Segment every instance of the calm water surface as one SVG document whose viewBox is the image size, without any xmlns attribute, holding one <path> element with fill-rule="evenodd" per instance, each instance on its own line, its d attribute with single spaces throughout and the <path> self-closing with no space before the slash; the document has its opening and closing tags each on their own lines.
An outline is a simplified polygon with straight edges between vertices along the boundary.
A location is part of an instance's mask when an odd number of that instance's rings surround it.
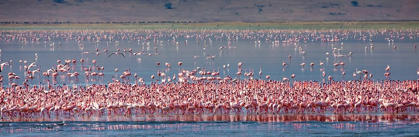
<svg viewBox="0 0 419 137">
<path fill-rule="evenodd" d="M 105 67 L 103 78 L 87 78 L 81 75 L 78 80 L 66 78 L 64 73 L 57 79 L 56 84 L 73 84 L 106 83 L 112 80 L 112 76 L 115 76 L 115 68 L 119 69 L 118 74 L 122 74 L 123 70 L 130 69 L 132 73 L 136 73 L 148 83 L 153 81 L 149 76 L 157 74 L 157 70 L 164 71 L 168 77 L 178 73 L 180 68 L 176 63 L 183 62 L 181 69 L 193 70 L 199 67 L 211 71 L 220 69 L 220 76 L 226 76 L 237 77 L 237 62 L 243 62 L 243 70 L 247 71 L 252 70 L 255 74 L 255 78 L 259 78 L 258 72 L 262 66 L 262 78 L 269 74 L 272 79 L 280 80 L 284 77 L 288 77 L 292 74 L 296 75 L 295 80 L 305 80 L 322 81 L 324 77 L 322 75 L 323 69 L 327 76 L 333 76 L 335 80 L 349 80 L 356 79 L 352 76 L 356 68 L 369 71 L 375 80 L 382 80 L 387 78 L 383 75 L 387 64 L 391 66 L 391 79 L 395 80 L 418 79 L 419 54 L 413 45 L 419 45 L 419 40 L 414 32 L 386 32 L 374 34 L 370 32 L 348 32 L 344 33 L 318 32 L 313 34 L 309 33 L 288 32 L 268 33 L 244 33 L 235 33 L 231 32 L 219 33 L 203 33 L 123 32 L 104 32 L 100 31 L 86 32 L 56 31 L 24 33 L 27 43 L 9 37 L 23 33 L 19 32 L 2 32 L 3 39 L 0 43 L 2 62 L 13 60 L 12 66 L 5 66 L 3 72 L 13 72 L 24 78 L 24 66 L 19 64 L 19 60 L 26 60 L 29 64 L 34 61 L 35 53 L 38 53 L 37 65 L 41 67 L 41 71 L 45 71 L 57 64 L 57 60 L 61 60 L 64 65 L 64 59 L 76 59 L 78 64 L 69 71 L 84 74 L 83 67 L 93 67 L 92 60 L 97 60 L 96 66 Z M 340 38 L 340 42 L 321 42 L 317 38 L 323 35 L 334 35 Z M 155 47 L 161 55 L 151 56 L 145 55 L 135 56 L 123 50 L 132 49 L 135 53 L 144 50 L 144 54 L 155 53 Z M 301 40 L 297 42 L 282 43 L 282 41 L 296 36 L 303 36 L 309 39 L 305 42 Z M 45 78 L 41 74 L 31 81 L 34 84 L 45 83 Z M 334 47 L 336 52 L 345 55 L 353 51 L 352 57 L 336 57 L 332 55 Z M 125 57 L 112 55 L 108 57 L 112 52 L 116 52 L 118 48 L 125 53 Z M 113 40 L 107 39 L 93 40 L 93 37 L 112 36 Z M 108 49 L 108 53 L 93 54 L 97 48 L 101 51 Z M 344 61 L 344 66 L 335 67 L 332 63 Z M 230 40 L 232 49 L 224 48 L 221 52 L 218 48 L 227 46 Z M 207 55 L 215 56 L 214 60 L 206 60 Z M 30 36 L 39 38 L 39 41 L 30 41 Z M 164 63 L 169 63 L 173 66 L 168 70 Z M 319 66 L 319 60 L 325 63 L 324 67 Z M 290 66 L 283 67 L 281 62 L 286 62 Z M 81 58 L 87 61 L 83 64 L 79 63 Z M 231 64 L 229 68 L 224 69 L 223 65 Z M 308 65 L 312 62 L 316 64 L 313 68 Z M 6 78 L 3 83 L 11 84 Z M 160 66 L 156 67 L 156 62 L 161 62 Z M 305 63 L 306 67 L 301 67 L 300 63 Z M 302 55 L 300 48 L 307 53 Z M 391 43 L 385 38 L 389 38 L 393 41 Z M 331 53 L 327 58 L 326 52 Z M 276 39 L 279 43 L 273 43 Z M 344 70 L 346 75 L 342 76 Z M 88 55 L 83 52 L 90 52 Z M 291 55 L 291 60 L 287 57 Z M 409 34 L 413 37 L 408 38 Z M 245 78 L 242 74 L 241 79 Z"/>
<path fill-rule="evenodd" d="M 128 117 L 102 119 L 99 121 L 95 121 L 91 119 L 84 119 L 87 121 L 66 121 L 63 125 L 61 121 L 25 122 L 4 122 L 0 123 L 0 131 L 2 135 L 13 136 L 52 136 L 65 135 L 72 136 L 76 135 L 91 136 L 179 136 L 256 136 L 395 136 L 415 136 L 419 135 L 417 131 L 418 123 L 418 116 L 414 115 L 363 115 L 300 115 L 250 116 L 237 116 L 233 115 L 227 116 L 156 116 Z M 117 119 L 121 121 L 111 121 Z"/>
</svg>

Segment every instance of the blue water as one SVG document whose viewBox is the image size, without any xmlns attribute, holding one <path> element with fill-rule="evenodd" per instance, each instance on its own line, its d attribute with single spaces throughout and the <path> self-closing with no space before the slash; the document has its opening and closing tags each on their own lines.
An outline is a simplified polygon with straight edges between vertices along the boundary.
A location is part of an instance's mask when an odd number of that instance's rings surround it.
<svg viewBox="0 0 419 137">
<path fill-rule="evenodd" d="M 232 115 L 228 116 L 186 116 L 182 118 L 158 117 L 148 117 L 141 120 L 128 118 L 122 121 L 65 121 L 63 125 L 61 121 L 31 122 L 0 122 L 0 134 L 8 136 L 57 136 L 61 135 L 70 136 L 162 136 L 396 136 L 419 136 L 417 115 L 338 115 L 334 116 L 314 115 L 305 115 L 295 116 L 291 115 L 285 116 L 235 116 Z"/>
<path fill-rule="evenodd" d="M 321 75 L 323 71 L 329 76 L 333 76 L 334 80 L 349 80 L 358 79 L 363 76 L 352 77 L 356 67 L 360 70 L 367 70 L 374 75 L 372 79 L 379 80 L 387 79 L 384 75 L 386 66 L 391 65 L 391 75 L 389 79 L 398 80 L 413 80 L 418 78 L 419 53 L 412 45 L 419 45 L 416 31 L 402 31 L 398 32 L 386 31 L 379 33 L 372 31 L 346 32 L 318 32 L 313 34 L 305 32 L 300 33 L 291 31 L 285 31 L 274 33 L 248 33 L 245 37 L 243 33 L 231 32 L 220 33 L 212 32 L 157 32 L 135 31 L 112 31 L 92 30 L 74 31 L 61 30 L 44 32 L 34 31 L 6 31 L 1 34 L 2 38 L 0 45 L 2 62 L 13 60 L 12 66 L 5 66 L 3 72 L 14 72 L 23 79 L 25 75 L 24 66 L 20 64 L 18 60 L 26 60 L 28 65 L 34 61 L 36 52 L 38 55 L 37 64 L 43 72 L 58 64 L 56 60 L 61 60 L 63 65 L 65 59 L 74 59 L 78 62 L 68 72 L 78 72 L 82 75 L 76 80 L 66 78 L 65 74 L 61 74 L 54 83 L 61 84 L 81 84 L 106 83 L 112 80 L 112 76 L 115 76 L 115 68 L 119 69 L 117 78 L 125 69 L 130 69 L 131 73 L 136 73 L 147 83 L 157 80 L 157 70 L 164 71 L 168 77 L 178 73 L 180 69 L 192 70 L 198 67 L 204 68 L 208 71 L 220 70 L 220 76 L 239 77 L 236 75 L 238 62 L 243 62 L 243 73 L 252 69 L 256 78 L 264 78 L 267 74 L 273 79 L 280 80 L 284 77 L 290 78 L 290 74 L 296 74 L 295 80 L 306 80 L 321 81 L 325 78 Z M 84 77 L 83 67 L 90 67 L 95 68 L 91 60 L 97 60 L 96 66 L 105 67 L 103 78 L 88 78 Z M 337 42 L 322 42 L 315 39 L 323 35 L 333 35 L 338 36 L 341 40 Z M 144 49 L 144 53 L 155 53 L 155 47 L 160 54 L 155 56 L 142 55 L 137 57 L 123 50 L 131 49 L 136 53 Z M 303 36 L 308 38 L 307 42 L 302 41 L 287 43 L 281 42 L 295 36 Z M 46 83 L 46 79 L 40 74 L 28 82 L 33 84 Z M 352 57 L 336 57 L 332 54 L 335 47 L 342 56 L 352 52 Z M 113 55 L 108 57 L 112 52 L 116 52 L 118 48 L 126 57 Z M 12 39 L 14 35 L 22 35 L 28 42 L 16 39 Z M 93 39 L 93 37 L 106 37 L 114 36 L 112 40 L 103 38 L 99 41 Z M 93 54 L 97 48 L 101 51 L 108 49 L 108 53 Z M 334 62 L 344 61 L 345 66 L 333 66 Z M 219 47 L 228 47 L 229 39 L 234 39 L 230 41 L 232 49 L 225 48 L 220 51 Z M 207 55 L 214 55 L 215 59 L 206 59 Z M 173 66 L 169 69 L 163 64 L 169 63 Z M 33 37 L 39 38 L 39 41 L 29 41 Z M 283 67 L 281 62 L 286 62 L 290 66 Z M 3 83 L 12 84 L 6 77 Z M 83 64 L 79 63 L 81 58 L 87 61 Z M 324 62 L 324 67 L 319 66 L 319 61 Z M 257 75 L 262 66 L 262 76 Z M 180 61 L 184 64 L 180 67 L 176 64 Z M 300 48 L 307 53 L 303 55 L 299 50 Z M 156 79 L 152 80 L 150 75 L 156 75 Z M 311 62 L 315 63 L 314 67 L 308 66 Z M 224 69 L 223 66 L 230 64 L 229 68 Z M 391 38 L 394 42 L 388 42 L 387 38 Z M 300 63 L 305 63 L 306 67 L 301 67 Z M 156 66 L 156 62 L 160 62 L 161 66 Z M 19 80 L 14 83 L 20 83 L 24 80 Z M 358 40 L 364 36 L 366 40 Z M 90 54 L 82 54 L 89 50 Z M 85 39 L 77 40 L 78 36 Z M 240 79 L 246 79 L 242 74 Z M 327 58 L 326 52 L 331 53 Z M 280 43 L 273 43 L 276 39 Z M 123 39 L 125 36 L 132 39 Z M 346 75 L 341 75 L 344 70 Z M 291 55 L 291 60 L 287 57 Z"/>
</svg>

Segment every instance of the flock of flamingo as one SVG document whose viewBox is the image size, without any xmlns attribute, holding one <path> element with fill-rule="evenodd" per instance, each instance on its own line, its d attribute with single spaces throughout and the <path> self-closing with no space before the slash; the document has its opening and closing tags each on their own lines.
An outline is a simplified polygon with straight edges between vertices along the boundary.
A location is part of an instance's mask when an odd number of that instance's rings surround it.
<svg viewBox="0 0 419 137">
<path fill-rule="evenodd" d="M 419 112 L 418 80 L 388 80 L 375 81 L 369 78 L 374 76 L 366 70 L 355 70 L 352 76 L 361 78 L 348 81 L 335 81 L 323 71 L 324 82 L 291 80 L 299 75 L 294 74 L 279 80 L 270 79 L 270 75 L 263 75 L 261 66 L 257 75 L 253 69 L 243 72 L 244 63 L 238 61 L 237 66 L 228 64 L 221 67 L 226 68 L 237 67 L 237 76 L 221 76 L 219 69 L 207 70 L 200 67 L 191 70 L 181 69 L 183 62 L 176 62 L 180 69 L 174 76 L 168 76 L 158 69 L 156 74 L 149 77 L 154 81 L 147 82 L 129 69 L 118 74 L 119 70 L 115 67 L 115 75 L 111 75 L 113 79 L 105 84 L 88 84 L 84 86 L 73 84 L 56 84 L 56 78 L 63 75 L 69 80 L 76 80 L 80 77 L 96 79 L 105 77 L 104 67 L 99 66 L 99 62 L 93 59 L 90 65 L 86 58 L 57 60 L 55 65 L 43 71 L 38 64 L 38 54 L 35 54 L 34 61 L 30 62 L 23 60 L 16 62 L 2 60 L 0 74 L 0 99 L 1 119 L 28 118 L 48 118 L 64 116 L 119 115 L 150 115 L 154 114 L 169 115 L 205 115 L 248 114 L 316 114 L 335 113 L 339 114 L 356 113 L 415 113 Z M 167 41 L 180 45 L 177 39 L 181 37 L 187 38 L 194 37 L 197 44 L 201 41 L 213 43 L 210 36 L 216 40 L 226 40 L 228 44 L 218 49 L 221 50 L 241 48 L 230 45 L 234 41 L 240 39 L 254 39 L 256 44 L 260 44 L 261 37 L 272 44 L 283 43 L 294 43 L 311 41 L 330 42 L 339 42 L 352 35 L 361 41 L 368 41 L 367 36 L 358 31 L 342 31 L 338 35 L 334 32 L 326 31 L 322 32 L 312 31 L 303 35 L 293 32 L 287 35 L 273 35 L 273 33 L 281 34 L 282 30 L 267 30 L 261 32 L 230 30 L 206 30 L 210 32 L 193 31 L 187 30 L 174 32 L 166 30 L 161 33 L 157 33 L 153 31 L 142 31 L 148 35 L 142 36 L 122 31 L 113 31 L 109 33 L 85 30 L 79 31 L 30 31 L 26 30 L 0 34 L 0 41 L 6 43 L 17 41 L 23 43 L 48 43 L 52 49 L 57 45 L 50 40 L 57 39 L 77 41 L 79 47 L 83 54 L 94 54 L 98 55 L 106 54 L 107 58 L 118 56 L 125 58 L 128 54 L 132 56 L 155 56 L 160 55 L 156 46 L 153 52 L 146 53 L 144 46 L 150 46 L 150 41 L 158 44 L 164 42 L 157 39 L 163 35 L 173 37 L 173 41 Z M 117 50 L 108 54 L 108 49 L 89 51 L 84 49 L 86 39 L 98 43 L 105 40 L 108 46 L 114 43 L 117 48 L 120 40 L 138 41 L 138 45 L 142 42 L 143 50 L 137 52 L 130 49 Z M 415 31 L 400 32 L 384 30 L 368 32 L 372 36 L 377 34 L 388 33 L 392 34 L 386 40 L 391 43 L 395 39 L 416 38 Z M 4 71 L 6 66 L 17 65 L 24 68 L 24 76 L 20 77 L 16 73 Z M 347 57 L 352 56 L 352 52 L 342 54 L 340 49 L 334 48 L 331 53 L 326 53 L 326 56 Z M 45 84 L 31 84 L 30 80 L 44 78 Z M 390 65 L 382 69 L 386 77 L 390 76 Z M 323 68 L 324 63 L 320 61 L 317 66 L 313 61 L 310 66 Z M 345 66 L 344 61 L 333 62 L 333 66 Z M 77 64 L 81 65 L 83 73 L 75 71 Z M 307 52 L 299 46 L 299 51 L 303 57 Z M 214 60 L 217 56 L 207 55 L 206 60 Z M 369 38 L 370 50 L 374 48 L 373 40 Z M 3 86 L 3 80 L 7 78 L 10 84 Z M 171 63 L 164 63 L 166 67 L 171 68 Z M 283 67 L 290 67 L 284 60 Z M 155 66 L 160 66 L 161 62 L 156 62 Z M 192 58 L 200 58 L 195 54 Z M 299 65 L 304 68 L 305 63 Z M 202 49 L 205 53 L 206 46 Z M 342 71 L 342 76 L 347 72 Z"/>
</svg>

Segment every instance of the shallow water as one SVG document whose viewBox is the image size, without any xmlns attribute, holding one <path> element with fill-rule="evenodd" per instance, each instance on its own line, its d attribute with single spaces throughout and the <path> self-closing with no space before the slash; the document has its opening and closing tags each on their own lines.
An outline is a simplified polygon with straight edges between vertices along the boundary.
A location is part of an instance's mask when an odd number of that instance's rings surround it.
<svg viewBox="0 0 419 137">
<path fill-rule="evenodd" d="M 392 136 L 396 135 L 401 136 L 415 136 L 419 135 L 418 128 L 418 116 L 414 115 L 366 115 L 362 114 L 356 115 L 350 115 L 259 115 L 243 116 L 231 115 L 209 116 L 143 116 L 134 118 L 130 117 L 111 118 L 104 120 L 96 121 L 91 119 L 86 121 L 69 121 L 63 122 L 59 121 L 29 122 L 0 122 L 0 134 L 8 136 L 48 136 L 67 135 L 71 136 L 75 135 L 94 136 L 181 136 L 189 135 L 198 136 L 299 136 Z M 123 121 L 112 121 L 117 119 Z"/>
<path fill-rule="evenodd" d="M 37 65 L 41 67 L 42 72 L 57 64 L 57 60 L 61 60 L 64 65 L 64 59 L 75 59 L 78 63 L 68 72 L 77 72 L 81 74 L 78 79 L 68 79 L 63 73 L 54 82 L 58 84 L 68 83 L 73 84 L 106 83 L 112 80 L 112 76 L 115 76 L 115 68 L 119 69 L 118 74 L 122 74 L 123 70 L 130 69 L 132 74 L 136 73 L 148 83 L 152 82 L 151 75 L 157 75 L 157 70 L 164 71 L 168 77 L 178 73 L 180 68 L 190 70 L 200 67 L 211 71 L 220 69 L 220 76 L 228 76 L 237 77 L 237 62 L 243 62 L 243 70 L 248 72 L 251 68 L 255 74 L 254 78 L 264 78 L 267 74 L 273 79 L 280 80 L 284 77 L 288 77 L 292 74 L 296 75 L 295 80 L 306 80 L 321 81 L 325 78 L 321 75 L 324 69 L 326 76 L 333 76 L 335 80 L 348 80 L 359 79 L 363 76 L 352 77 L 356 68 L 369 71 L 375 80 L 382 80 L 387 78 L 383 75 L 387 65 L 391 65 L 391 75 L 389 79 L 397 80 L 418 79 L 419 54 L 413 46 L 419 42 L 415 32 L 407 32 L 402 31 L 398 33 L 390 31 L 372 35 L 370 31 L 346 33 L 317 32 L 315 37 L 311 37 L 308 33 L 287 32 L 269 33 L 249 33 L 247 37 L 239 33 L 175 33 L 117 32 L 108 32 L 94 31 L 86 34 L 76 33 L 69 34 L 61 31 L 22 33 L 29 36 L 36 34 L 36 38 L 41 34 L 45 35 L 38 41 L 25 43 L 16 39 L 6 38 L 6 32 L 3 32 L 3 39 L 0 43 L 2 61 L 13 60 L 12 66 L 5 66 L 3 72 L 13 72 L 22 78 L 24 77 L 24 66 L 19 64 L 19 60 L 27 60 L 28 65 L 34 61 L 35 53 L 38 53 Z M 103 78 L 86 78 L 83 74 L 83 67 L 95 66 L 91 61 L 95 59 L 99 63 L 95 65 L 105 67 Z M 145 55 L 135 56 L 125 51 L 125 58 L 120 55 L 108 57 L 112 52 L 127 50 L 131 48 L 135 53 L 144 49 L 144 53 L 154 53 L 156 48 L 160 55 L 152 56 Z M 321 42 L 315 39 L 321 35 L 337 35 L 342 40 L 338 42 Z M 283 40 L 289 39 L 295 35 L 308 35 L 307 43 L 300 39 L 300 42 L 282 43 Z M 34 84 L 47 83 L 43 75 L 39 73 L 30 83 Z M 87 40 L 87 37 L 106 36 L 114 35 L 113 40 L 103 39 L 96 43 L 96 39 Z M 332 53 L 334 48 L 341 50 L 334 52 L 346 55 L 350 52 L 355 53 L 350 57 L 334 57 Z M 237 49 L 224 48 L 221 52 L 219 48 L 228 46 L 228 36 L 237 38 L 231 41 L 231 46 Z M 94 54 L 96 47 L 101 51 L 108 48 L 108 53 Z M 346 65 L 335 67 L 332 63 L 342 61 Z M 279 43 L 272 43 L 275 39 L 269 35 L 278 36 Z M 19 32 L 7 32 L 7 35 L 22 34 Z M 207 55 L 214 55 L 216 59 L 206 59 Z M 168 70 L 164 63 L 169 63 L 173 66 Z M 153 37 L 154 34 L 162 34 L 156 38 L 156 44 Z M 231 64 L 229 68 L 223 70 L 223 65 Z M 132 39 L 121 39 L 127 35 L 133 37 Z M 319 60 L 325 63 L 324 67 L 319 66 Z M 307 54 L 302 54 L 299 50 L 300 46 Z M 283 61 L 290 65 L 285 67 L 281 66 Z M 81 58 L 87 61 L 83 64 L 79 63 Z M 257 75 L 262 66 L 262 76 Z M 308 65 L 312 62 L 316 64 L 313 68 Z M 384 38 L 390 38 L 395 42 L 389 42 Z M 180 67 L 176 64 L 180 61 L 184 64 Z M 370 38 L 375 46 L 371 49 Z M 10 84 L 9 80 L 5 79 L 4 84 Z M 299 63 L 305 63 L 306 67 L 301 67 Z M 77 37 L 85 38 L 78 42 Z M 156 62 L 160 62 L 161 66 L 156 66 Z M 90 54 L 82 54 L 89 50 Z M 411 33 L 412 38 L 406 37 Z M 331 53 L 327 58 L 326 52 Z M 21 83 L 23 80 L 13 82 Z M 407 38 L 400 40 L 402 36 Z M 145 37 L 151 37 L 148 41 Z M 358 40 L 364 37 L 366 40 Z M 241 75 L 241 79 L 247 78 Z M 256 42 L 259 38 L 260 44 Z M 342 76 L 344 70 L 346 75 Z M 287 57 L 291 55 L 291 60 Z M 203 49 L 206 44 L 205 52 Z M 49 40 L 46 35 L 50 36 Z M 192 56 L 200 56 L 195 58 Z"/>
</svg>

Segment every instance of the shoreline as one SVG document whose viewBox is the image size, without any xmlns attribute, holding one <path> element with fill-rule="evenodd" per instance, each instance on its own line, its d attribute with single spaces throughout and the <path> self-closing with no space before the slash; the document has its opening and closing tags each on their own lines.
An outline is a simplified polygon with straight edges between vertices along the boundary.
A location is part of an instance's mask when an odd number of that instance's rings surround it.
<svg viewBox="0 0 419 137">
<path fill-rule="evenodd" d="M 60 122 L 64 121 L 69 122 L 139 122 L 307 122 L 311 121 L 324 122 L 341 122 L 346 121 L 385 122 L 404 121 L 408 121 L 419 122 L 419 114 L 415 113 L 404 113 L 400 114 L 394 113 L 369 113 L 347 114 L 323 114 L 319 113 L 303 114 L 299 114 L 284 113 L 280 114 L 219 114 L 215 115 L 211 114 L 189 114 L 185 115 L 163 114 L 132 115 L 101 115 L 95 114 L 91 116 L 83 115 L 85 116 L 65 116 L 46 118 L 47 117 L 39 118 L 20 118 L 4 119 L 0 119 L 0 123 L 17 122 Z"/>
<path fill-rule="evenodd" d="M 401 29 L 419 29 L 419 21 L 360 21 L 345 21 L 341 22 L 337 21 L 333 21 L 329 22 L 256 22 L 252 23 L 248 22 L 222 22 L 200 23 L 108 23 L 102 23 L 82 24 L 84 23 L 76 24 L 0 24 L 0 30 L 30 29 L 98 29 L 128 29 L 151 30 L 163 29 L 176 30 L 186 29 L 187 30 L 203 30 L 207 29 L 214 30 L 220 29 L 253 30 L 276 29 L 296 29 L 294 30 L 303 29 L 312 29 L 316 30 L 333 29 Z"/>
</svg>

